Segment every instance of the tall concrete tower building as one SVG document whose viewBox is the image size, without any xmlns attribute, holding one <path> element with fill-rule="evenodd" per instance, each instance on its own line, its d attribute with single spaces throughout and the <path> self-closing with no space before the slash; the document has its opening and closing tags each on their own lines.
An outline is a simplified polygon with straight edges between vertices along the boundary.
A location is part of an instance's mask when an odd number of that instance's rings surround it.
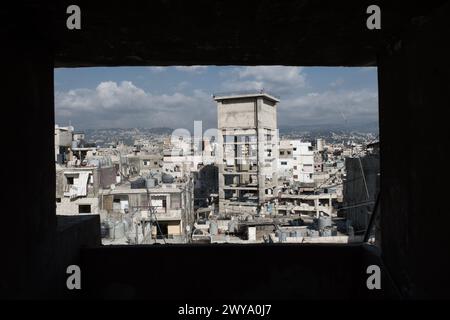
<svg viewBox="0 0 450 320">
<path fill-rule="evenodd" d="M 253 93 L 227 94 L 215 94 L 213 99 L 217 102 L 218 114 L 218 138 L 219 196 L 219 213 L 230 215 L 242 213 L 257 213 L 260 205 L 273 196 L 273 191 L 277 184 L 278 141 L 277 118 L 277 105 L 279 101 L 276 97 L 264 92 Z"/>
</svg>

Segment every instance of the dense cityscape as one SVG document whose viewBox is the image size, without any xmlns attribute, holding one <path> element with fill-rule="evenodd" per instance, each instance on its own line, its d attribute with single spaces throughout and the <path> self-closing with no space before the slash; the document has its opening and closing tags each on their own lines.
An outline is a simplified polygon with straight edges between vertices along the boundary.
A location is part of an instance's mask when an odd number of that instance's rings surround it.
<svg viewBox="0 0 450 320">
<path fill-rule="evenodd" d="M 277 128 L 277 107 L 280 99 L 263 90 L 252 92 L 234 92 L 214 95 L 213 99 L 217 105 L 217 128 L 213 134 L 202 133 L 192 134 L 169 128 L 94 129 L 79 131 L 72 126 L 55 126 L 56 195 L 57 215 L 100 215 L 102 240 L 103 244 L 203 243 L 270 243 L 281 242 L 304 243 L 347 243 L 363 241 L 379 187 L 379 148 L 376 130 L 356 130 L 332 128 Z M 376 235 L 372 232 L 371 241 L 376 241 Z"/>
</svg>

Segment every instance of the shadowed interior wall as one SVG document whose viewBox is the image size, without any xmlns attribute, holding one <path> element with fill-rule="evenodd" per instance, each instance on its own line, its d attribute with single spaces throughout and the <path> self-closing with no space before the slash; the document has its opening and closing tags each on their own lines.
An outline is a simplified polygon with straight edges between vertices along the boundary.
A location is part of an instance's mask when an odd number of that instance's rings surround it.
<svg viewBox="0 0 450 320">
<path fill-rule="evenodd" d="M 55 208 L 55 183 L 54 150 L 54 130 L 53 53 L 51 44 L 44 34 L 32 32 L 33 28 L 39 28 L 41 22 L 29 12 L 23 12 L 26 23 L 19 25 L 22 19 L 18 19 L 15 37 L 11 33 L 2 48 L 2 73 L 4 77 L 2 92 L 2 116 L 4 127 L 11 127 L 9 134 L 5 135 L 6 148 L 10 153 L 4 160 L 4 181 L 8 181 L 5 196 L 7 208 L 2 216 L 4 228 L 3 232 L 6 236 L 8 257 L 15 257 L 5 264 L 8 276 L 1 278 L 2 288 L 7 288 L 7 294 L 13 296 L 22 292 L 36 289 L 35 294 L 39 294 L 50 275 L 41 271 L 45 270 L 45 263 L 38 254 L 55 240 L 56 223 Z"/>
<path fill-rule="evenodd" d="M 2 114 L 4 133 L 4 148 L 10 153 L 3 156 L 3 180 L 6 187 L 2 195 L 4 200 L 2 210 L 2 237 L 5 255 L 1 264 L 0 293 L 2 298 L 38 298 L 61 297 L 69 292 L 65 291 L 66 266 L 80 261 L 80 248 L 84 245 L 96 246 L 100 244 L 98 216 L 92 217 L 56 217 L 54 146 L 54 50 L 52 21 L 46 10 L 36 7 L 32 10 L 12 10 L 6 15 L 1 15 L 6 27 L 0 31 L 5 44 L 0 53 L 4 81 L 2 86 Z"/>
<path fill-rule="evenodd" d="M 448 157 L 447 153 L 449 120 L 448 113 L 450 105 L 450 48 L 449 44 L 450 34 L 448 20 L 450 9 L 448 5 L 437 11 L 432 17 L 423 20 L 417 31 L 401 39 L 389 50 L 379 56 L 378 65 L 379 87 L 381 156 L 381 222 L 383 259 L 404 296 L 421 298 L 430 297 L 450 297 L 450 258 L 450 218 L 447 201 L 448 197 Z"/>
</svg>

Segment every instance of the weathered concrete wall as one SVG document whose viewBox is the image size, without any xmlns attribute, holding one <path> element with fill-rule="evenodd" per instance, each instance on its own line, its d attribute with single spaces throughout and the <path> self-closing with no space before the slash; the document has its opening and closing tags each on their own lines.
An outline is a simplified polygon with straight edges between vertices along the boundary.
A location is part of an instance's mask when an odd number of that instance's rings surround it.
<svg viewBox="0 0 450 320">
<path fill-rule="evenodd" d="M 99 185 L 99 187 L 104 188 L 109 188 L 111 185 L 116 183 L 116 172 L 114 167 L 104 167 L 98 169 L 98 175 L 100 180 Z M 95 182 L 94 180 L 94 184 L 96 184 Z"/>
<path fill-rule="evenodd" d="M 364 203 L 364 202 L 375 201 L 380 188 L 379 175 L 380 169 L 379 160 L 379 156 L 371 155 L 360 158 L 345 158 L 346 176 L 346 180 L 343 191 L 345 207 L 349 207 Z M 366 229 L 369 223 L 370 214 L 374 206 L 373 202 L 372 204 L 345 209 L 345 214 L 346 218 L 351 220 L 355 231 L 364 230 Z"/>
<path fill-rule="evenodd" d="M 70 147 L 72 143 L 72 132 L 67 130 L 55 129 L 55 145 L 58 146 L 63 146 Z"/>
<path fill-rule="evenodd" d="M 61 202 L 57 203 L 56 213 L 59 215 L 79 215 L 79 205 L 91 205 L 91 213 L 95 214 L 99 213 L 99 198 L 95 197 L 96 198 L 79 198 L 75 200 L 71 200 L 67 197 L 61 198 Z"/>
<path fill-rule="evenodd" d="M 277 129 L 277 107 L 275 106 L 270 105 L 268 101 L 265 99 L 261 99 L 263 100 L 259 110 L 258 111 L 259 125 L 264 127 L 266 128 Z"/>
<path fill-rule="evenodd" d="M 251 99 L 237 99 L 226 101 L 222 101 L 222 103 L 218 105 L 218 123 L 219 129 L 224 128 L 247 128 L 256 126 L 255 121 L 255 99 L 249 98 Z"/>
<path fill-rule="evenodd" d="M 62 198 L 64 195 L 64 175 L 63 170 L 57 170 L 55 174 L 56 176 L 56 187 L 55 185 L 56 191 L 56 197 L 58 198 Z"/>
</svg>

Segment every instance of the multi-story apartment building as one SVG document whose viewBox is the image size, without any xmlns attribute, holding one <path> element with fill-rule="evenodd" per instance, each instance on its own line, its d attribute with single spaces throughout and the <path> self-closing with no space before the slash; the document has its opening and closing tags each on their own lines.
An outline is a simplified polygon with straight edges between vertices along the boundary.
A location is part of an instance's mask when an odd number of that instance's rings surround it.
<svg viewBox="0 0 450 320">
<path fill-rule="evenodd" d="M 241 213 L 245 211 L 252 212 L 257 212 L 260 205 L 264 203 L 267 197 L 271 197 L 277 184 L 278 141 L 277 118 L 277 104 L 279 100 L 270 94 L 262 92 L 219 94 L 214 95 L 214 99 L 217 103 L 218 113 L 218 139 L 219 195 L 219 211 L 226 214 Z"/>
</svg>

